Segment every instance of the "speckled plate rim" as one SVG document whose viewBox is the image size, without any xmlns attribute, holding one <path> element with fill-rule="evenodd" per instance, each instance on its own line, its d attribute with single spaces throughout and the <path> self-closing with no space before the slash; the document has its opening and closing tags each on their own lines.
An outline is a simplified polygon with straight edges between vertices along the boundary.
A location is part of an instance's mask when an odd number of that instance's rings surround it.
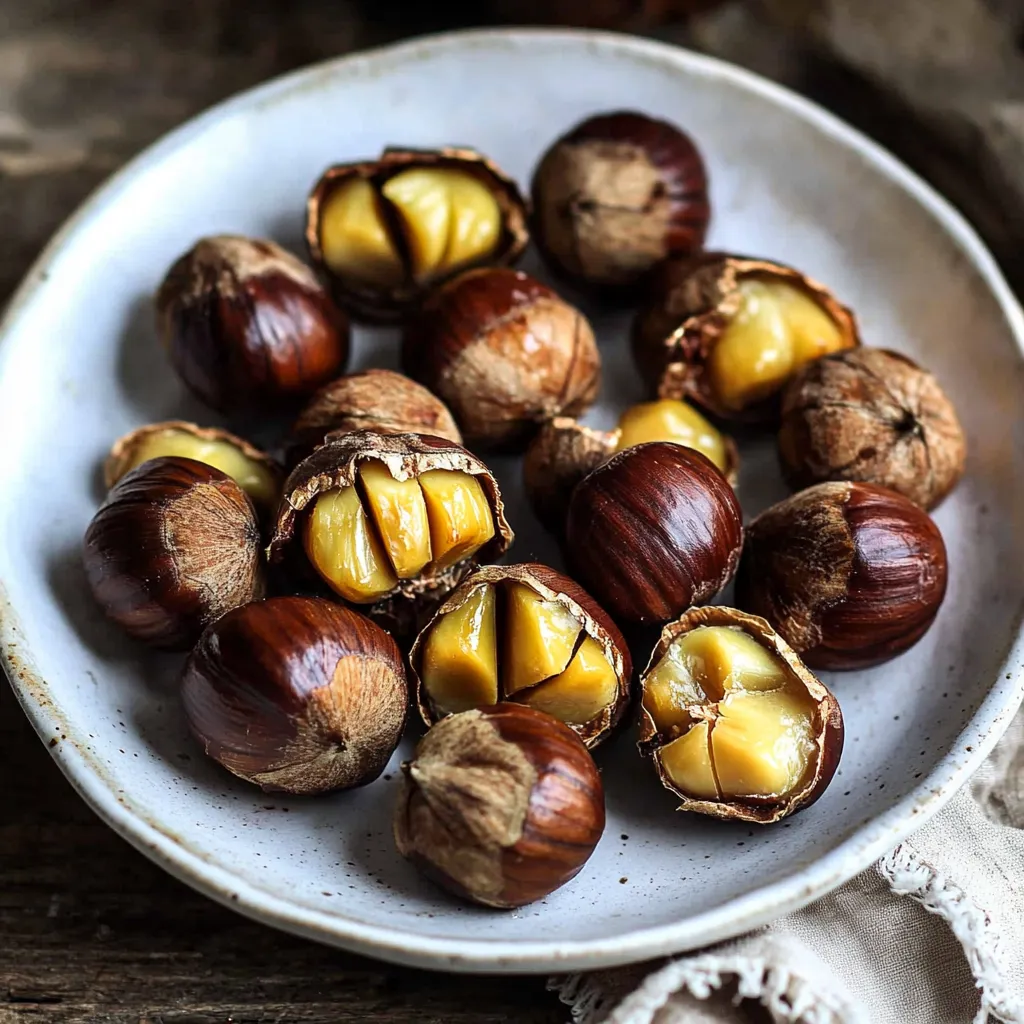
<svg viewBox="0 0 1024 1024">
<path fill-rule="evenodd" d="M 61 733 L 64 741 L 49 750 L 70 783 L 107 824 L 171 874 L 214 899 L 267 924 L 352 951 L 408 965 L 468 972 L 560 972 L 616 965 L 711 944 L 748 931 L 820 897 L 869 866 L 937 812 L 983 763 L 1024 699 L 1024 609 L 1018 610 L 1015 639 L 987 696 L 941 763 L 908 795 L 884 813 L 853 829 L 825 855 L 793 870 L 784 879 L 680 922 L 587 941 L 464 940 L 415 935 L 301 907 L 244 881 L 208 859 L 139 808 L 106 778 L 101 763 L 49 695 L 47 683 L 35 670 L 4 581 L 0 580 L 0 658 L 18 699 L 42 739 Z M 90 197 L 56 234 L 26 276 L 0 323 L 0 375 L 7 366 L 9 351 L 1 345 L 27 313 L 62 249 L 99 214 L 116 203 L 132 181 L 226 117 L 272 104 L 299 91 L 315 90 L 323 79 L 366 76 L 400 62 L 478 46 L 523 45 L 541 38 L 570 45 L 586 44 L 598 52 L 618 52 L 661 67 L 731 84 L 782 108 L 853 151 L 880 174 L 917 200 L 943 227 L 990 288 L 1020 349 L 1024 353 L 1024 315 L 993 259 L 973 229 L 944 198 L 885 150 L 817 105 L 754 74 L 721 61 L 658 42 L 614 34 L 572 30 L 500 29 L 441 34 L 329 61 L 274 80 L 216 106 L 150 146 Z"/>
</svg>

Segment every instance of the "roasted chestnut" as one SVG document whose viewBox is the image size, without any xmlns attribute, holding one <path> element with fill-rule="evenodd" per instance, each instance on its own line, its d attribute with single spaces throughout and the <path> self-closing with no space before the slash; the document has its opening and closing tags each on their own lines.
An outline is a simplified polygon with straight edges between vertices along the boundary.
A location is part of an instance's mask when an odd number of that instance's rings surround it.
<svg viewBox="0 0 1024 1024">
<path fill-rule="evenodd" d="M 778 394 L 794 373 L 816 358 L 860 344 L 854 314 L 838 302 L 827 288 L 796 270 L 776 262 L 719 253 L 707 253 L 685 260 L 671 260 L 662 267 L 651 301 L 634 319 L 632 339 L 634 358 L 650 391 L 662 397 L 691 399 L 721 418 L 763 422 L 777 416 Z"/>
<path fill-rule="evenodd" d="M 374 322 L 396 321 L 416 308 L 430 289 L 469 266 L 512 264 L 522 253 L 529 239 L 526 221 L 526 204 L 517 186 L 495 164 L 470 148 L 427 150 L 387 148 L 378 159 L 332 166 L 315 185 L 307 206 L 306 240 L 313 260 L 329 284 L 337 301 L 356 316 Z"/>
<path fill-rule="evenodd" d="M 428 725 L 447 715 L 504 701 L 522 704 L 551 715 L 571 727 L 590 748 L 597 746 L 617 726 L 628 704 L 632 665 L 625 639 L 605 611 L 573 580 L 546 566 L 532 563 L 480 568 L 460 584 L 418 636 L 409 655 L 420 713 Z"/>
<path fill-rule="evenodd" d="M 251 500 L 233 479 L 212 466 L 186 458 L 162 457 L 149 460 L 122 477 L 111 489 L 106 500 L 89 525 L 84 542 L 84 566 L 93 595 L 104 612 L 133 638 L 166 649 L 188 649 L 207 625 L 234 607 L 262 597 L 264 586 L 259 527 Z"/>
<path fill-rule="evenodd" d="M 741 553 L 743 533 L 741 510 L 731 486 L 706 457 L 694 450 L 674 443 L 656 442 L 629 447 L 589 474 L 573 491 L 567 515 L 566 543 L 569 559 L 577 576 L 618 621 L 651 624 L 668 622 L 691 605 L 710 600 L 732 577 Z"/>
<path fill-rule="evenodd" d="M 832 779 L 840 759 L 844 735 L 842 714 L 835 696 L 811 674 L 788 644 L 762 619 L 726 606 L 694 607 L 664 628 L 641 680 L 643 690 L 640 750 L 652 756 L 663 785 L 682 800 L 680 808 L 721 818 L 765 824 L 775 822 L 816 801 Z"/>
<path fill-rule="evenodd" d="M 934 377 L 907 357 L 885 350 L 863 347 L 828 356 L 808 365 L 791 380 L 783 395 L 778 448 L 784 475 L 794 490 L 828 480 L 855 480 L 890 487 L 926 509 L 934 507 L 951 491 L 963 474 L 966 451 L 966 439 L 954 408 Z"/>
<path fill-rule="evenodd" d="M 592 329 L 583 315 L 544 285 L 525 274 L 505 268 L 468 271 L 429 296 L 419 316 L 405 331 L 402 354 L 403 369 L 447 402 L 469 446 L 520 450 L 544 421 L 558 415 L 578 415 L 585 411 L 596 397 L 600 382 L 600 358 Z"/>
<path fill-rule="evenodd" d="M 701 451 L 734 485 L 739 465 L 738 451 L 731 438 L 721 433 L 691 405 L 675 399 L 662 399 L 633 405 L 623 413 L 615 430 L 602 431 L 587 427 L 568 417 L 558 417 L 545 423 L 529 445 L 523 463 L 523 482 L 528 499 L 539 520 L 552 532 L 560 535 L 564 530 L 566 512 L 573 489 L 586 475 L 617 452 L 641 443 L 669 441 Z"/>
<path fill-rule="evenodd" d="M 266 790 L 309 795 L 364 785 L 381 775 L 401 737 L 407 711 L 408 689 L 402 657 L 393 639 L 382 629 L 355 612 L 326 600 L 304 597 L 277 597 L 236 608 L 211 625 L 203 634 L 185 665 L 181 691 L 190 728 L 208 755 L 237 776 Z"/>
<path fill-rule="evenodd" d="M 461 444 L 461 435 L 446 405 L 423 386 L 401 374 L 387 369 L 370 369 L 341 377 L 322 388 L 307 404 L 293 425 L 288 442 L 289 460 L 292 465 L 304 458 L 331 433 L 342 433 L 365 429 L 384 434 L 397 433 L 420 433 L 441 437 Z"/>
<path fill-rule="evenodd" d="M 425 435 L 356 431 L 331 437 L 297 466 L 288 477 L 268 555 L 273 564 L 296 559 L 346 602 L 374 608 L 374 614 L 398 614 L 402 603 L 411 603 L 409 628 L 450 590 L 476 564 L 498 558 L 514 538 L 505 518 L 498 483 L 479 459 L 455 443 Z"/>
<path fill-rule="evenodd" d="M 274 460 L 242 438 L 220 428 L 203 428 L 186 421 L 166 421 L 141 427 L 119 438 L 114 444 L 104 466 L 105 483 L 109 489 L 128 472 L 150 459 L 165 456 L 180 456 L 213 466 L 230 476 L 250 497 L 260 512 L 275 511 L 281 492 L 282 470 Z"/>
<path fill-rule="evenodd" d="M 705 166 L 695 143 L 675 125 L 636 112 L 621 111 L 596 115 L 581 122 L 546 151 L 533 177 L 534 235 L 540 250 L 553 269 L 576 282 L 604 289 L 635 286 L 668 256 L 690 254 L 701 249 L 710 217 Z"/>
<path fill-rule="evenodd" d="M 813 486 L 769 508 L 750 523 L 736 583 L 736 601 L 743 610 L 764 617 L 810 667 L 830 669 L 860 668 L 884 662 L 914 645 L 928 631 L 945 597 L 947 578 L 946 550 L 941 533 L 929 516 L 910 500 L 892 490 L 860 482 L 831 482 Z"/>
<path fill-rule="evenodd" d="M 174 263 L 160 287 L 156 301 L 158 331 L 177 373 L 191 390 L 210 407 L 226 413 L 263 413 L 290 408 L 343 371 L 349 354 L 349 326 L 346 316 L 333 306 L 311 269 L 291 254 L 270 241 L 234 236 L 204 238 Z"/>
<path fill-rule="evenodd" d="M 605 823 L 604 795 L 599 773 L 582 741 L 568 727 L 549 716 L 520 704 L 500 704 L 447 717 L 432 727 L 418 745 L 413 759 L 403 766 L 403 785 L 395 812 L 394 831 L 398 850 L 429 878 L 456 895 L 488 907 L 513 909 L 543 898 L 576 876 L 599 842 Z"/>
</svg>

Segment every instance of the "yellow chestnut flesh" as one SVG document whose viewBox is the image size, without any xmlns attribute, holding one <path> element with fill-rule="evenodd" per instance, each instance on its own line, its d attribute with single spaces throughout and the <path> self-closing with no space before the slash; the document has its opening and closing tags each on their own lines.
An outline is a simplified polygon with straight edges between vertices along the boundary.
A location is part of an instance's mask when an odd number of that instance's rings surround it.
<svg viewBox="0 0 1024 1024">
<path fill-rule="evenodd" d="M 499 699 L 496 632 L 496 605 L 494 588 L 486 585 L 476 588 L 461 607 L 442 616 L 427 637 L 423 652 L 422 669 L 423 683 L 441 714 L 450 714 L 497 703 Z"/>
<path fill-rule="evenodd" d="M 426 505 L 430 529 L 433 569 L 440 570 L 471 556 L 495 535 L 495 525 L 489 502 L 479 481 L 471 475 L 449 470 L 431 470 L 417 477 Z"/>
<path fill-rule="evenodd" d="M 720 796 L 711 759 L 708 721 L 699 721 L 686 733 L 662 747 L 657 755 L 670 778 L 694 798 L 714 800 Z"/>
<path fill-rule="evenodd" d="M 694 408 L 685 402 L 674 399 L 663 399 L 634 405 L 623 413 L 618 424 L 619 431 L 616 452 L 638 444 L 659 441 L 674 442 L 701 452 L 721 471 L 728 472 L 728 455 L 723 436 Z"/>
<path fill-rule="evenodd" d="M 512 695 L 523 689 L 534 686 L 564 671 L 572 658 L 582 627 L 570 611 L 557 601 L 544 600 L 530 588 L 520 583 L 511 583 L 508 595 L 507 624 L 503 656 L 506 669 L 504 684 L 506 695 Z"/>
<path fill-rule="evenodd" d="M 166 456 L 179 456 L 189 458 L 220 470 L 235 480 L 257 505 L 275 504 L 279 495 L 277 482 L 266 466 L 246 456 L 242 450 L 228 441 L 204 439 L 184 430 L 170 428 L 149 434 L 133 447 L 131 459 L 122 465 L 122 475 L 151 459 Z"/>
<path fill-rule="evenodd" d="M 546 713 L 568 724 L 586 724 L 614 702 L 618 691 L 618 681 L 613 668 L 596 640 L 587 636 L 563 672 L 553 678 L 517 695 L 516 699 L 539 711 Z"/>
<path fill-rule="evenodd" d="M 328 196 L 322 210 L 320 226 L 320 243 L 325 264 L 335 274 L 382 287 L 392 287 L 401 283 L 406 276 L 403 261 L 391 238 L 373 185 L 364 178 L 353 178 L 340 186 Z"/>
<path fill-rule="evenodd" d="M 846 347 L 846 341 L 839 327 L 822 306 L 805 291 L 787 282 L 752 276 L 740 280 L 737 285 L 741 300 L 740 307 L 711 349 L 707 361 L 707 370 L 712 391 L 719 402 L 728 409 L 740 410 L 777 392 L 790 376 L 813 359 Z"/>
<path fill-rule="evenodd" d="M 427 508 L 420 485 L 415 478 L 400 481 L 395 479 L 383 463 L 370 461 L 360 465 L 359 474 L 368 507 L 396 576 L 401 579 L 415 578 L 431 560 L 431 544 Z"/>
</svg>

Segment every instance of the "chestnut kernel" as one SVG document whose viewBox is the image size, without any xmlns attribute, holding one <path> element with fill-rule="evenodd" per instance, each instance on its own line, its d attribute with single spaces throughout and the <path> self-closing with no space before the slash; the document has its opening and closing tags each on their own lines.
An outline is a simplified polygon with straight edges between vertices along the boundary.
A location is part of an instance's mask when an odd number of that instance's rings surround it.
<svg viewBox="0 0 1024 1024">
<path fill-rule="evenodd" d="M 546 151 L 533 177 L 534 234 L 540 250 L 553 269 L 577 283 L 603 288 L 634 287 L 668 256 L 691 254 L 702 247 L 710 216 L 705 166 L 695 143 L 675 125 L 636 112 L 621 111 L 599 114 L 581 122 Z"/>
<path fill-rule="evenodd" d="M 403 766 L 403 784 L 396 809 L 394 828 L 397 849 L 429 878 L 456 895 L 488 907 L 513 909 L 543 898 L 573 878 L 582 868 L 600 839 L 605 823 L 604 795 L 599 773 L 586 747 L 571 729 L 549 716 L 521 704 L 499 704 L 447 717 L 432 727 L 418 745 L 413 759 Z"/>
<path fill-rule="evenodd" d="M 829 669 L 863 668 L 886 661 L 914 645 L 928 631 L 944 599 L 947 581 L 946 549 L 939 528 L 921 508 L 895 491 L 862 482 L 832 482 L 815 485 L 769 508 L 750 523 L 736 582 L 736 601 L 743 610 L 765 618 L 810 667 Z"/>
<path fill-rule="evenodd" d="M 566 534 L 569 559 L 579 578 L 618 621 L 652 624 L 668 622 L 690 606 L 709 600 L 731 579 L 740 556 L 743 534 L 741 511 L 734 492 L 720 472 L 699 452 L 673 443 L 656 442 L 629 447 L 589 474 L 574 490 L 569 504 Z"/>
<path fill-rule="evenodd" d="M 413 644 L 409 657 L 420 713 L 428 725 L 448 715 L 505 701 L 531 706 L 567 724 L 592 749 L 605 739 L 620 721 L 628 705 L 632 665 L 626 641 L 607 613 L 573 580 L 544 565 L 529 563 L 479 568 L 447 598 Z"/>
<path fill-rule="evenodd" d="M 413 311 L 433 286 L 472 266 L 511 264 L 521 255 L 529 239 L 524 200 L 516 184 L 493 163 L 471 148 L 448 148 L 435 151 L 389 148 L 378 159 L 329 167 L 314 188 L 308 202 L 306 236 L 311 257 L 330 286 L 337 301 L 356 316 L 374 322 L 392 322 Z"/>
<path fill-rule="evenodd" d="M 771 261 L 718 253 L 705 253 L 690 259 L 668 261 L 662 268 L 650 302 L 635 316 L 632 337 L 634 358 L 650 390 L 662 398 L 689 398 L 721 418 L 758 422 L 770 421 L 777 413 L 778 394 L 793 374 L 816 358 L 860 344 L 855 316 L 822 285 L 790 267 Z"/>
<path fill-rule="evenodd" d="M 600 383 L 600 357 L 591 327 L 582 314 L 541 283 L 521 272 L 501 268 L 468 271 L 429 296 L 417 320 L 406 328 L 402 351 L 403 369 L 447 402 L 469 446 L 519 451 L 543 422 L 558 415 L 580 415 L 594 402 Z"/>
<path fill-rule="evenodd" d="M 84 542 L 84 566 L 93 595 L 104 612 L 133 638 L 166 649 L 188 649 L 210 622 L 237 606 L 262 597 L 264 582 L 259 529 L 253 504 L 238 484 L 219 469 L 187 458 L 159 457 L 144 463 L 118 480 L 88 527 Z"/>
<path fill-rule="evenodd" d="M 185 665 L 181 693 L 191 729 L 209 756 L 237 776 L 266 790 L 311 795 L 368 784 L 383 772 L 401 737 L 407 711 L 408 689 L 402 657 L 393 639 L 381 628 L 355 612 L 326 600 L 304 597 L 277 597 L 236 608 L 206 629 Z"/>
<path fill-rule="evenodd" d="M 694 607 L 664 628 L 641 679 L 643 694 L 639 749 L 652 756 L 662 784 L 681 799 L 680 809 L 721 818 L 765 824 L 775 822 L 817 801 L 833 778 L 842 752 L 844 731 L 841 711 L 834 695 L 809 672 L 796 654 L 765 620 L 725 606 Z"/>
<path fill-rule="evenodd" d="M 105 483 L 109 489 L 128 472 L 150 459 L 165 456 L 181 456 L 212 466 L 227 474 L 243 489 L 261 512 L 275 511 L 280 496 L 283 471 L 274 460 L 244 439 L 220 428 L 203 428 L 187 421 L 166 421 L 141 427 L 119 438 L 114 444 L 104 466 Z"/>
<path fill-rule="evenodd" d="M 407 433 L 430 434 L 461 444 L 462 437 L 446 405 L 426 388 L 402 374 L 386 369 L 370 369 L 341 377 L 327 385 L 313 396 L 295 421 L 288 440 L 289 461 L 293 465 L 309 454 L 331 433 L 339 434 L 359 430 L 372 430 L 382 434 Z"/>
<path fill-rule="evenodd" d="M 156 300 L 158 330 L 175 370 L 196 396 L 217 411 L 234 414 L 286 409 L 302 400 L 343 371 L 349 353 L 349 326 L 346 316 L 334 307 L 311 269 L 294 256 L 271 241 L 232 236 L 205 237 L 174 263 L 161 285 Z"/>
<path fill-rule="evenodd" d="M 966 454 L 966 440 L 954 407 L 933 376 L 907 357 L 886 350 L 863 347 L 828 356 L 808 365 L 790 381 L 783 395 L 778 447 L 783 473 L 794 490 L 827 480 L 854 480 L 881 485 L 901 493 L 925 509 L 933 508 L 950 492 L 962 476 Z"/>
</svg>

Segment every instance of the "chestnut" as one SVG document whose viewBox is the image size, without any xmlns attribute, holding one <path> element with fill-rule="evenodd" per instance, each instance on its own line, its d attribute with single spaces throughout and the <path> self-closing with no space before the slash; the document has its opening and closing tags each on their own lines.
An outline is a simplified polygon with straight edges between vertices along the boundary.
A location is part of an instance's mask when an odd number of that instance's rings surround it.
<svg viewBox="0 0 1024 1024">
<path fill-rule="evenodd" d="M 431 880 L 461 897 L 492 908 L 517 908 L 543 898 L 573 878 L 580 871 L 601 838 L 605 823 L 604 795 L 599 773 L 583 742 L 571 729 L 551 717 L 521 704 L 500 704 L 447 717 L 432 727 L 417 746 L 413 759 L 403 766 L 403 781 L 393 822 L 397 849 Z"/>
<path fill-rule="evenodd" d="M 115 484 L 88 527 L 84 541 L 84 566 L 93 595 L 105 614 L 133 638 L 166 649 L 188 649 L 207 625 L 234 607 L 262 597 L 265 585 L 256 515 L 250 499 L 235 481 L 214 467 L 187 458 L 161 457 L 149 460 L 125 475 Z"/>
<path fill-rule="evenodd" d="M 402 374 L 386 369 L 369 369 L 340 377 L 325 386 L 312 397 L 293 424 L 288 440 L 289 462 L 293 465 L 305 457 L 330 434 L 366 429 L 382 433 L 416 433 L 433 435 L 461 444 L 462 437 L 446 405 L 426 388 Z"/>
<path fill-rule="evenodd" d="M 860 342 L 855 317 L 824 286 L 789 266 L 772 261 L 720 253 L 706 253 L 688 259 L 670 260 L 660 269 L 650 300 L 633 321 L 632 340 L 634 359 L 651 393 L 663 398 L 689 398 L 722 419 L 761 423 L 777 418 L 779 392 L 795 372 L 818 357 L 857 346 Z"/>
<path fill-rule="evenodd" d="M 563 533 L 568 503 L 574 488 L 587 474 L 616 453 L 637 444 L 655 441 L 671 441 L 700 451 L 724 474 L 731 485 L 735 485 L 739 463 L 738 451 L 731 438 L 720 432 L 690 404 L 674 399 L 661 399 L 634 405 L 622 414 L 615 429 L 603 431 L 587 427 L 568 417 L 558 417 L 545 423 L 527 448 L 523 464 L 524 489 L 534 512 L 543 525 L 556 534 Z"/>
<path fill-rule="evenodd" d="M 889 660 L 914 645 L 928 631 L 944 599 L 947 581 L 946 549 L 939 528 L 921 508 L 896 491 L 861 482 L 830 482 L 813 486 L 769 508 L 750 523 L 736 582 L 736 602 L 743 610 L 764 617 L 810 667 L 829 669 L 863 668 Z"/>
<path fill-rule="evenodd" d="M 575 282 L 601 289 L 634 287 L 668 256 L 691 254 L 702 247 L 710 216 L 705 165 L 693 140 L 673 124 L 634 111 L 618 111 L 590 116 L 550 146 L 540 161 L 532 181 L 534 237 L 551 269 Z"/>
<path fill-rule="evenodd" d="M 416 320 L 405 330 L 402 353 L 403 370 L 447 402 L 469 446 L 520 451 L 541 423 L 557 415 L 580 415 L 594 402 L 600 383 L 600 358 L 593 332 L 585 317 L 546 286 L 523 273 L 499 268 L 466 272 L 429 296 Z"/>
<path fill-rule="evenodd" d="M 385 631 L 354 611 L 316 597 L 276 597 L 232 610 L 206 629 L 187 661 L 182 677 L 181 691 L 188 722 L 205 753 L 235 775 L 266 790 L 308 795 L 365 785 L 382 774 L 401 737 L 407 710 L 408 690 L 403 660 L 395 642 Z"/>
<path fill-rule="evenodd" d="M 663 785 L 681 799 L 680 809 L 725 819 L 765 824 L 775 822 L 817 801 L 835 775 L 843 747 L 843 719 L 836 697 L 811 674 L 796 654 L 765 620 L 725 606 L 694 607 L 664 628 L 641 679 L 643 698 L 639 748 L 651 756 Z"/>
<path fill-rule="evenodd" d="M 430 290 L 460 271 L 474 266 L 514 264 L 529 242 L 525 202 L 517 186 L 498 166 L 471 148 L 446 148 L 435 150 L 387 148 L 378 159 L 331 166 L 315 185 L 307 204 L 306 241 L 312 258 L 339 304 L 355 316 L 371 322 L 394 322 L 414 311 Z"/>
<path fill-rule="evenodd" d="M 349 352 L 349 326 L 346 316 L 334 307 L 309 267 L 271 241 L 226 235 L 202 239 L 174 263 L 159 288 L 156 301 L 158 331 L 176 372 L 195 395 L 212 408 L 228 414 L 253 414 L 290 408 L 343 371 Z"/>
<path fill-rule="evenodd" d="M 629 447 L 589 474 L 575 487 L 568 509 L 566 532 L 567 555 L 576 575 L 617 620 L 643 624 L 665 623 L 689 607 L 711 599 L 732 577 L 741 553 L 743 534 L 741 510 L 731 486 L 706 457 L 692 449 L 665 441 Z"/>
<path fill-rule="evenodd" d="M 364 607 L 401 632 L 418 630 L 421 620 L 476 564 L 497 559 L 514 539 L 506 519 L 498 485 L 486 466 L 466 449 L 442 438 L 415 434 L 385 434 L 362 430 L 332 436 L 297 466 L 288 477 L 268 553 L 272 565 L 296 564 L 346 602 Z"/>
<path fill-rule="evenodd" d="M 955 409 L 934 377 L 906 356 L 887 350 L 863 347 L 830 355 L 808 365 L 791 380 L 783 395 L 778 448 L 783 474 L 795 490 L 828 480 L 854 480 L 881 485 L 901 493 L 925 509 L 933 508 L 951 491 L 963 474 L 967 443 Z"/>
<path fill-rule="evenodd" d="M 143 426 L 119 438 L 114 444 L 104 465 L 104 480 L 109 489 L 128 472 L 150 459 L 165 456 L 180 456 L 213 466 L 230 476 L 245 491 L 261 513 L 275 511 L 280 495 L 282 480 L 282 469 L 272 458 L 242 438 L 220 428 L 204 428 L 186 421 L 164 421 Z"/>
<path fill-rule="evenodd" d="M 575 581 L 545 565 L 529 563 L 479 568 L 456 588 L 416 638 L 409 658 L 420 714 L 428 725 L 449 714 L 506 701 L 529 706 L 563 721 L 592 749 L 608 737 L 621 720 L 629 702 L 632 665 L 626 641 L 607 613 Z"/>
</svg>

